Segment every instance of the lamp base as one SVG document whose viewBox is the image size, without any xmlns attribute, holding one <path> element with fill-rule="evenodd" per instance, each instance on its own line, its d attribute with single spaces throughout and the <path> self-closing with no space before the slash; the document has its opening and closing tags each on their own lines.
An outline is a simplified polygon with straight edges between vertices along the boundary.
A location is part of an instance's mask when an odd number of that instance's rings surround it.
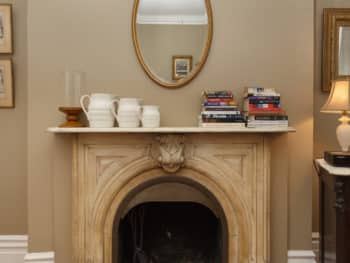
<svg viewBox="0 0 350 263">
<path fill-rule="evenodd" d="M 80 107 L 59 107 L 59 110 L 64 113 L 66 114 L 66 119 L 67 121 L 59 126 L 60 127 L 66 128 L 73 127 L 84 127 L 84 125 L 83 124 L 79 122 L 79 115 L 82 111 L 82 108 Z"/>
<path fill-rule="evenodd" d="M 346 113 L 345 112 L 339 120 L 341 123 L 337 128 L 336 133 L 338 141 L 339 145 L 340 144 L 342 151 L 346 152 L 349 150 L 350 142 L 350 127 L 349 122 L 350 120 Z"/>
</svg>

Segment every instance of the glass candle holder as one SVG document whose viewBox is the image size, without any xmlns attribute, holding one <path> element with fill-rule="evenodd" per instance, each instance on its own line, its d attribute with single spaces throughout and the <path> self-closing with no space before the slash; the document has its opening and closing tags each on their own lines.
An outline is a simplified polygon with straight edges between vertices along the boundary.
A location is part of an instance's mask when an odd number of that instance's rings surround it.
<svg viewBox="0 0 350 263">
<path fill-rule="evenodd" d="M 69 107 L 80 107 L 80 97 L 85 94 L 85 73 L 81 71 L 66 71 L 64 75 L 64 87 L 65 93 L 64 106 Z"/>
</svg>

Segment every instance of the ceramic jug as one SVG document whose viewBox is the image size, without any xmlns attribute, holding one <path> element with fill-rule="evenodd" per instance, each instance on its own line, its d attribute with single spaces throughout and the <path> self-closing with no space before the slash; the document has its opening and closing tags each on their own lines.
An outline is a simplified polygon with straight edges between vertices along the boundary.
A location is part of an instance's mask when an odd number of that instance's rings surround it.
<svg viewBox="0 0 350 263">
<path fill-rule="evenodd" d="M 148 128 L 155 128 L 160 126 L 160 115 L 159 106 L 153 105 L 146 105 L 142 107 L 142 115 L 141 119 L 142 123 L 142 126 Z"/>
<path fill-rule="evenodd" d="M 141 110 L 141 104 L 142 100 L 135 98 L 120 98 L 122 99 L 117 99 L 113 101 L 118 105 L 117 115 L 114 111 L 113 113 L 118 122 L 119 127 L 124 128 L 135 128 L 140 126 Z"/>
<path fill-rule="evenodd" d="M 113 127 L 115 121 L 114 117 L 115 109 L 114 103 L 116 99 L 116 96 L 112 94 L 102 93 L 94 93 L 96 94 L 86 95 L 82 96 L 80 102 L 81 106 L 89 121 L 90 127 L 101 128 L 106 128 Z M 88 98 L 89 102 L 87 109 L 85 106 L 85 102 Z"/>
<path fill-rule="evenodd" d="M 142 100 L 137 98 L 119 98 L 121 99 L 116 99 L 115 102 L 117 103 L 118 107 L 118 114 L 123 113 L 136 112 L 140 113 L 141 111 L 141 106 Z"/>
</svg>

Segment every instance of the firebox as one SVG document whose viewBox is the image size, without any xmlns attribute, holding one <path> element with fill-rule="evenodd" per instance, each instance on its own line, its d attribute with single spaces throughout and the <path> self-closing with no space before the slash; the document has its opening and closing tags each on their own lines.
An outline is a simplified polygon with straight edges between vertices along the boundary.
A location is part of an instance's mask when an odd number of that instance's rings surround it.
<svg viewBox="0 0 350 263">
<path fill-rule="evenodd" d="M 120 241 L 113 245 L 113 263 L 222 263 L 223 253 L 223 230 L 221 220 L 208 208 L 201 204 L 190 202 L 147 202 L 139 205 L 131 209 L 122 220 L 114 225 L 114 236 Z M 118 249 L 119 253 L 115 253 Z"/>
</svg>

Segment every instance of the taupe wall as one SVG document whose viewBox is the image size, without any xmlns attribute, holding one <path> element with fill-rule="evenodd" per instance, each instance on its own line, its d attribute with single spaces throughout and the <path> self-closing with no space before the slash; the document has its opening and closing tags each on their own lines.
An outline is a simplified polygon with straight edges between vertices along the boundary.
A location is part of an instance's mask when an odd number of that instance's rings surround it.
<svg viewBox="0 0 350 263">
<path fill-rule="evenodd" d="M 141 49 L 143 57 L 146 63 L 155 74 L 167 82 L 173 82 L 172 77 L 173 72 L 172 57 L 175 55 L 189 55 L 193 57 L 192 63 L 194 68 L 196 67 L 203 55 L 204 48 L 207 42 L 208 30 L 208 25 L 157 25 L 143 24 L 141 25 L 137 25 L 138 39 Z"/>
<path fill-rule="evenodd" d="M 15 82 L 15 96 L 16 108 L 12 109 L 0 109 L 1 132 L 0 133 L 0 230 L 0 234 L 26 234 L 27 232 L 27 168 L 27 48 L 27 32 L 26 28 L 27 16 L 27 1 L 19 0 L 14 0 L 10 1 L 0 1 L 1 4 L 6 3 L 13 3 L 13 18 L 14 34 L 14 53 L 13 58 Z M 0 58 L 12 56 L 0 55 Z"/>
<path fill-rule="evenodd" d="M 69 262 L 71 201 L 70 196 L 70 138 L 50 135 L 45 131 L 48 126 L 55 126 L 64 119 L 56 109 L 63 101 L 62 74 L 67 69 L 85 71 L 87 76 L 87 89 L 91 92 L 101 91 L 112 92 L 121 96 L 133 96 L 142 97 L 148 103 L 160 104 L 162 113 L 162 125 L 173 126 L 197 125 L 201 92 L 206 89 L 233 89 L 239 97 L 245 85 L 259 85 L 275 88 L 281 92 L 284 105 L 289 114 L 291 123 L 299 132 L 290 136 L 289 223 L 289 249 L 311 249 L 311 188 L 313 137 L 313 25 L 314 11 L 313 0 L 260 0 L 213 1 L 214 23 L 214 39 L 208 62 L 197 79 L 182 89 L 170 90 L 159 87 L 149 80 L 137 62 L 132 45 L 131 34 L 131 19 L 132 1 L 103 0 L 99 1 L 71 0 L 50 1 L 37 0 L 28 2 L 28 107 L 28 195 L 28 232 L 30 236 L 30 251 L 56 250 L 59 262 Z M 26 172 L 17 166 L 17 157 L 25 161 L 25 132 L 17 137 L 15 143 L 24 147 L 9 163 L 13 161 L 12 169 L 20 169 L 19 175 Z M 17 117 L 10 138 L 19 130 L 21 117 Z M 18 208 L 18 202 L 14 201 L 10 207 Z M 25 100 L 19 104 L 18 109 L 25 106 Z M 18 216 L 25 221 L 25 214 Z M 11 178 L 6 178 L 6 183 L 11 182 Z"/>
<path fill-rule="evenodd" d="M 335 132 L 339 116 L 330 114 L 326 114 L 320 113 L 320 109 L 328 98 L 329 93 L 323 92 L 321 90 L 322 57 L 323 17 L 323 8 L 350 8 L 350 4 L 349 0 L 316 0 L 315 23 L 315 69 L 314 102 L 314 153 L 315 157 L 322 157 L 325 150 L 338 150 L 340 149 L 337 142 Z M 313 231 L 317 232 L 319 224 L 318 217 L 318 178 L 314 174 L 313 187 Z"/>
</svg>

